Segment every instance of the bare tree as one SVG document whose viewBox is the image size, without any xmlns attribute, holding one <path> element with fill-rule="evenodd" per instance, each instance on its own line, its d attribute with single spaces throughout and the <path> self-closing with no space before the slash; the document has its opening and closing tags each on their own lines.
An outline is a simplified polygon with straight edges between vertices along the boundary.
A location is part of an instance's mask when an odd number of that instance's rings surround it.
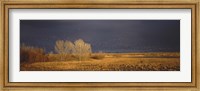
<svg viewBox="0 0 200 91">
<path fill-rule="evenodd" d="M 73 53 L 75 49 L 74 48 L 74 44 L 70 41 L 66 40 L 65 43 L 64 47 L 65 45 L 65 53 L 72 54 L 73 54 Z"/>
<path fill-rule="evenodd" d="M 57 40 L 56 43 L 55 47 L 55 51 L 59 54 L 60 54 L 60 58 L 62 61 L 65 53 L 65 44 L 64 46 L 65 42 L 62 40 Z"/>
<path fill-rule="evenodd" d="M 56 43 L 55 47 L 55 51 L 60 54 L 64 54 L 65 52 L 65 48 L 64 43 L 66 43 L 62 40 L 57 40 Z"/>
<path fill-rule="evenodd" d="M 61 60 L 63 60 L 63 57 L 67 57 L 67 55 L 72 54 L 77 56 L 80 61 L 84 59 L 88 58 L 92 51 L 91 49 L 91 45 L 87 43 L 86 43 L 81 39 L 76 40 L 73 44 L 71 41 L 66 40 L 65 42 L 62 40 L 60 40 L 56 41 L 55 50 L 58 54 L 61 54 Z"/>
<path fill-rule="evenodd" d="M 84 59 L 85 58 L 86 58 L 91 54 L 92 50 L 91 49 L 91 45 L 87 43 L 86 43 L 81 39 L 79 39 L 74 42 L 74 47 L 75 51 L 74 49 L 74 55 L 75 53 L 78 57 L 80 61 Z"/>
</svg>

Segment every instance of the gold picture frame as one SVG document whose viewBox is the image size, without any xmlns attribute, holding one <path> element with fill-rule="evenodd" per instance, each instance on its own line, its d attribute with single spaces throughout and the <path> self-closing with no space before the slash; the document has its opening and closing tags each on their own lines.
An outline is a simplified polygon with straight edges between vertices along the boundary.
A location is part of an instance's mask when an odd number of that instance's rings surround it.
<svg viewBox="0 0 200 91">
<path fill-rule="evenodd" d="M 106 0 L 89 1 L 91 0 L 83 1 L 50 1 L 45 1 L 47 0 L 42 1 L 38 0 L 22 1 L 19 0 L 13 1 L 2 0 L 4 1 L 0 1 L 1 5 L 1 41 L 0 45 L 1 53 L 0 65 L 1 69 L 0 71 L 1 79 L 1 90 L 10 91 L 14 90 L 12 91 L 31 90 L 39 90 L 37 91 L 44 90 L 53 90 L 51 89 L 60 90 L 97 90 L 95 91 L 102 90 L 106 90 L 110 91 L 119 90 L 150 90 L 154 91 L 167 90 L 180 91 L 178 90 L 185 91 L 199 91 L 200 89 L 200 81 L 199 79 L 200 75 L 200 71 L 199 48 L 199 39 L 200 35 L 199 30 L 199 5 L 200 1 L 199 0 L 173 1 L 149 1 L 151 0 L 145 1 L 133 1 L 135 0 L 127 1 L 119 0 L 121 1 L 110 0 L 106 1 Z M 192 78 L 192 82 L 164 82 L 166 83 L 158 82 L 152 82 L 122 83 L 123 82 L 115 83 L 94 83 L 90 82 L 88 83 L 84 82 L 80 83 L 57 83 L 53 82 L 51 83 L 47 82 L 43 83 L 35 82 L 34 83 L 28 82 L 9 82 L 8 61 L 9 58 L 8 53 L 9 49 L 8 51 L 9 43 L 8 45 L 9 38 L 8 40 L 9 28 L 9 21 L 8 23 L 9 18 L 8 13 L 9 15 L 9 9 L 13 9 L 15 8 L 22 9 L 26 9 L 26 8 L 30 9 L 32 8 L 36 9 L 55 8 L 59 9 L 64 8 L 100 8 L 108 9 L 107 8 L 119 9 L 117 8 L 124 9 L 129 9 L 134 8 L 139 9 L 137 8 L 144 9 L 181 9 L 185 8 L 193 10 L 192 11 L 192 18 L 191 16 L 192 24 Z"/>
</svg>

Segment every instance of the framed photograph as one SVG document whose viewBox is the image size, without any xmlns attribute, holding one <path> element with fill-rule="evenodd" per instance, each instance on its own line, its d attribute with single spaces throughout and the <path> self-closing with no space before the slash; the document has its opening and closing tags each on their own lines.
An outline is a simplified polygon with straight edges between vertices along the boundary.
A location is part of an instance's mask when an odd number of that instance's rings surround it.
<svg viewBox="0 0 200 91">
<path fill-rule="evenodd" d="M 200 65 L 198 53 L 199 45 L 198 46 L 199 28 L 199 1 L 183 2 L 185 1 L 169 2 L 155 2 L 139 2 L 133 1 L 129 2 L 123 1 L 98 1 L 94 2 L 88 1 L 81 2 L 81 1 L 74 2 L 70 1 L 66 2 L 50 2 L 46 1 L 42 2 L 37 1 L 23 2 L 18 1 L 14 2 L 10 1 L 1 1 L 2 5 L 2 9 L 1 13 L 2 17 L 2 38 L 1 47 L 3 56 L 1 61 L 2 73 L 2 89 L 19 88 L 25 89 L 37 87 L 49 89 L 58 89 L 63 88 L 66 90 L 78 90 L 82 89 L 89 90 L 120 90 L 129 90 L 127 89 L 138 90 L 153 89 L 158 91 L 162 89 L 175 90 L 199 90 L 199 65 Z"/>
</svg>

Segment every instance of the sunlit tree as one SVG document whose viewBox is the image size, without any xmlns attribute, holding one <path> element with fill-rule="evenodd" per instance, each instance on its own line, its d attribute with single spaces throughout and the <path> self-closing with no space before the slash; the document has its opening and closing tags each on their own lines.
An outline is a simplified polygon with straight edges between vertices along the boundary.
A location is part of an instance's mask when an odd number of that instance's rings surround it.
<svg viewBox="0 0 200 91">
<path fill-rule="evenodd" d="M 75 47 L 74 54 L 75 54 L 79 57 L 78 58 L 80 61 L 85 59 L 86 58 L 91 54 L 92 50 L 91 49 L 91 45 L 87 43 L 86 43 L 81 39 L 79 39 L 75 41 L 74 44 L 74 49 Z"/>
<path fill-rule="evenodd" d="M 74 48 L 74 44 L 70 41 L 66 40 L 65 43 L 64 47 L 65 45 L 65 53 L 69 54 L 73 54 L 73 53 L 75 49 Z"/>
<path fill-rule="evenodd" d="M 55 50 L 57 53 L 61 55 L 61 59 L 62 61 L 64 57 L 68 55 L 74 55 L 78 57 L 78 60 L 82 61 L 83 60 L 87 58 L 88 58 L 92 51 L 91 46 L 90 44 L 86 43 L 81 39 L 76 40 L 73 44 L 71 41 L 66 40 L 65 42 L 62 40 L 60 40 L 56 41 Z"/>
<path fill-rule="evenodd" d="M 55 51 L 59 54 L 64 54 L 65 52 L 65 42 L 62 40 L 57 40 L 56 43 L 55 47 Z"/>
<path fill-rule="evenodd" d="M 61 54 L 59 55 L 61 60 L 65 60 L 62 58 L 64 58 L 65 52 L 65 42 L 62 40 L 57 40 L 55 46 L 55 52 L 58 52 L 56 53 Z"/>
</svg>

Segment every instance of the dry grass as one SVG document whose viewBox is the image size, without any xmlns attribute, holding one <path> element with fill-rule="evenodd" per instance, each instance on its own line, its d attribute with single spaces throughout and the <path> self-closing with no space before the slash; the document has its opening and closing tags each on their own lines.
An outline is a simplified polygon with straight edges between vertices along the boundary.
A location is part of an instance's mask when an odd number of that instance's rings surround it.
<svg viewBox="0 0 200 91">
<path fill-rule="evenodd" d="M 59 61 L 47 62 L 43 62 L 27 63 L 21 64 L 20 70 L 23 71 L 179 71 L 180 69 L 180 62 L 179 53 L 141 53 L 117 54 L 107 53 L 109 54 L 105 54 L 105 58 L 101 59 L 92 59 L 92 58 L 88 61 L 76 61 L 78 60 L 65 61 L 57 62 Z"/>
</svg>

